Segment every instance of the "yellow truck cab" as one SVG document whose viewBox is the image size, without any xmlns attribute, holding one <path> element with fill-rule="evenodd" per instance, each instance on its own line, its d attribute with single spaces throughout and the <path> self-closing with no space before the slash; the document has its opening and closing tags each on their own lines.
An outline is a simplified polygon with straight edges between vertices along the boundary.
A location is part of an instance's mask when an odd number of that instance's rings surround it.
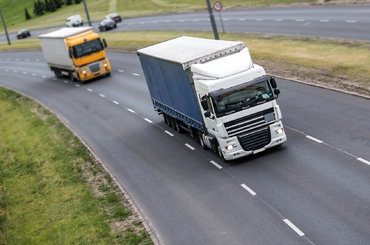
<svg viewBox="0 0 370 245">
<path fill-rule="evenodd" d="M 46 61 L 51 69 L 57 77 L 68 76 L 73 80 L 76 79 L 82 82 L 89 80 L 93 78 L 105 75 L 110 75 L 111 69 L 109 61 L 106 57 L 105 49 L 107 46 L 105 39 L 101 40 L 98 34 L 93 31 L 91 27 L 81 27 L 77 28 L 64 28 L 45 34 L 39 36 L 41 45 Z"/>
</svg>

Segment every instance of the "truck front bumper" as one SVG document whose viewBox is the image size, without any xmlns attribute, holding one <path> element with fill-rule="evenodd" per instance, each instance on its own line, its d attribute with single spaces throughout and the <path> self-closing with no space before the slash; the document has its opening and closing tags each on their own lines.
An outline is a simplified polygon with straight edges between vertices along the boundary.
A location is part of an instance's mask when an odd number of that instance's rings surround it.
<svg viewBox="0 0 370 245">
<path fill-rule="evenodd" d="M 279 145 L 287 141 L 287 137 L 281 121 L 270 125 L 269 127 L 270 135 L 271 139 L 269 143 L 257 149 L 249 150 L 244 150 L 237 136 L 225 139 L 218 139 L 224 158 L 227 160 L 232 160 L 246 156 L 259 153 L 264 151 L 269 148 Z"/>
<path fill-rule="evenodd" d="M 106 59 L 96 62 L 87 65 L 79 68 L 77 70 L 78 77 L 81 82 L 82 82 L 101 76 L 110 74 L 111 71 L 111 67 L 108 59 L 106 57 Z"/>
</svg>

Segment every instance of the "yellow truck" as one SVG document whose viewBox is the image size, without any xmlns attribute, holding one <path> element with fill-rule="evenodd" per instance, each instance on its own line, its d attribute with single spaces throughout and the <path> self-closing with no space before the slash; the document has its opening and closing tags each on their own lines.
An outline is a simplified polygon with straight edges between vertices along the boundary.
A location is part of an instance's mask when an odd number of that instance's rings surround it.
<svg viewBox="0 0 370 245">
<path fill-rule="evenodd" d="M 93 31 L 91 27 L 77 27 L 75 28 L 63 28 L 39 36 L 40 42 L 45 59 L 50 69 L 54 72 L 56 77 L 68 76 L 72 80 L 76 79 L 82 82 L 101 76 L 109 76 L 111 71 L 111 66 L 104 50 L 107 46 L 105 39 L 101 40 L 98 34 Z"/>
</svg>

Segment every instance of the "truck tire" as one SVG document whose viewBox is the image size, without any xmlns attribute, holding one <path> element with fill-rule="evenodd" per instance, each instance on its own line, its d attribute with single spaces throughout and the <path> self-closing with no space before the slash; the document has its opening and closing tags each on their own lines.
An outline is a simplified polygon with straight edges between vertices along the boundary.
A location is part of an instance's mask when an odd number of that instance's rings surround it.
<svg viewBox="0 0 370 245">
<path fill-rule="evenodd" d="M 53 70 L 56 78 L 61 78 L 62 76 L 61 72 L 59 71 L 61 70 L 55 69 Z"/>
<path fill-rule="evenodd" d="M 203 133 L 199 132 L 198 133 L 198 139 L 200 144 L 203 149 L 207 150 L 208 148 L 204 141 L 203 136 L 202 137 Z"/>
<path fill-rule="evenodd" d="M 225 162 L 227 162 L 227 160 L 225 158 L 223 153 L 219 144 L 217 144 L 217 151 L 220 158 Z"/>
<path fill-rule="evenodd" d="M 167 117 L 167 115 L 163 113 L 164 120 L 167 125 L 169 125 L 168 115 Z"/>
<path fill-rule="evenodd" d="M 74 82 L 75 80 L 75 78 L 72 71 L 69 72 L 70 80 Z"/>
</svg>

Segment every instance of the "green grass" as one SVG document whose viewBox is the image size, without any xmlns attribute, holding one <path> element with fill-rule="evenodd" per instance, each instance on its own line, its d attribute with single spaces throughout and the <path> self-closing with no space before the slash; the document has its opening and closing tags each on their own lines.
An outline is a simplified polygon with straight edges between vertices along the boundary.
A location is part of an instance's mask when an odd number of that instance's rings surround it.
<svg viewBox="0 0 370 245">
<path fill-rule="evenodd" d="M 171 13 L 180 11 L 199 10 L 206 10 L 206 2 L 197 0 L 109 0 L 86 0 L 88 6 L 90 18 L 94 21 L 103 19 L 108 13 L 115 12 L 119 13 L 125 18 L 130 17 L 156 14 Z M 29 0 L 0 0 L 0 6 L 2 9 L 9 32 L 14 32 L 24 28 L 30 29 L 34 29 L 53 26 L 65 25 L 65 21 L 67 17 L 76 14 L 80 14 L 86 22 L 87 20 L 82 2 L 78 5 L 65 6 L 53 13 L 48 13 L 40 17 L 33 15 L 33 1 Z M 225 9 L 230 8 L 239 8 L 246 7 L 265 6 L 284 3 L 315 2 L 314 0 L 224 0 L 223 3 Z M 24 8 L 27 8 L 32 17 L 30 21 L 25 21 Z M 0 33 L 3 34 L 3 28 L 0 24 Z"/>
<path fill-rule="evenodd" d="M 124 221 L 132 213 L 121 204 L 126 203 L 125 198 L 121 196 L 109 177 L 98 163 L 92 158 L 90 153 L 68 129 L 53 115 L 45 109 L 31 100 L 11 91 L 0 87 L 0 244 L 121 244 L 127 240 L 127 244 L 153 244 L 143 228 L 137 229 L 137 219 L 121 229 L 112 230 L 111 226 L 118 222 Z M 105 190 L 105 192 L 93 191 L 95 185 Z M 127 237 L 135 237 L 135 239 L 127 239 Z"/>
</svg>

